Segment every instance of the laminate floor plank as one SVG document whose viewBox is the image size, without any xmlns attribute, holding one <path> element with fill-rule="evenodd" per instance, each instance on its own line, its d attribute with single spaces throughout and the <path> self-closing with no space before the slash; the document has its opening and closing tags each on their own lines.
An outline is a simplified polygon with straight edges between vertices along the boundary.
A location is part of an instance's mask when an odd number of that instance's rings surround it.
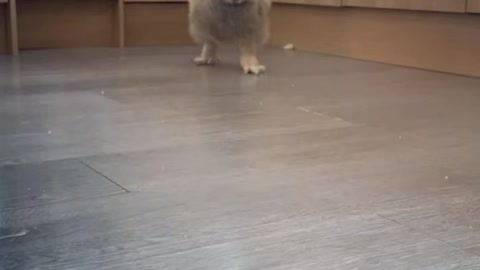
<svg viewBox="0 0 480 270">
<path fill-rule="evenodd" d="M 227 194 L 212 200 L 210 196 L 191 195 L 188 200 L 167 196 L 162 198 L 158 193 L 148 191 L 86 201 L 74 201 L 68 204 L 57 204 L 37 207 L 35 212 L 28 215 L 19 215 L 21 210 L 13 211 L 5 219 L 7 224 L 21 223 L 32 229 L 28 234 L 9 241 L 0 248 L 0 255 L 8 270 L 21 266 L 27 269 L 38 267 L 42 269 L 130 269 L 136 267 L 140 269 L 176 269 L 180 266 L 192 269 L 222 269 L 230 262 L 241 261 L 245 267 L 268 267 L 272 269 L 288 269 L 292 267 L 329 269 L 333 266 L 339 269 L 386 269 L 474 269 L 480 262 L 478 257 L 374 214 L 366 213 L 364 209 L 340 209 L 322 198 L 279 197 L 253 201 L 240 195 Z"/>
</svg>

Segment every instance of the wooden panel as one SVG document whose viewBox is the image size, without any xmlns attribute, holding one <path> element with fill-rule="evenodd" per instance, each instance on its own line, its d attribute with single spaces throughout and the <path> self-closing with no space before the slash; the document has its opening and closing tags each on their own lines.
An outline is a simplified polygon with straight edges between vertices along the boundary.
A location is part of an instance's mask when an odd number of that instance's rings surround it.
<svg viewBox="0 0 480 270">
<path fill-rule="evenodd" d="M 275 3 L 281 3 L 300 4 L 312 5 L 331 6 L 341 6 L 341 0 L 274 0 Z"/>
<path fill-rule="evenodd" d="M 480 57 L 478 53 L 480 46 L 480 16 L 468 16 L 456 14 L 394 11 L 367 9 L 336 9 L 317 7 L 278 5 L 272 12 L 272 43 L 281 46 L 287 43 L 294 43 L 296 47 L 300 49 L 350 57 L 434 70 L 474 76 L 480 76 Z"/>
<path fill-rule="evenodd" d="M 117 20 L 117 46 L 122 49 L 125 45 L 125 5 L 124 0 L 117 0 L 117 8 L 116 12 Z"/>
<path fill-rule="evenodd" d="M 468 0 L 468 6 L 467 11 L 469 12 L 476 13 L 480 13 L 480 0 Z"/>
<path fill-rule="evenodd" d="M 343 6 L 364 7 L 396 9 L 419 10 L 432 11 L 453 12 L 457 12 L 464 13 L 466 8 L 466 0 L 343 0 Z"/>
<path fill-rule="evenodd" d="M 185 4 L 179 4 L 171 3 L 165 4 L 143 3 L 131 3 L 126 6 L 126 27 L 126 46 L 148 46 L 173 45 L 192 44 L 190 36 L 188 32 L 188 6 Z"/>
<path fill-rule="evenodd" d="M 6 5 L 0 5 L 0 53 L 3 54 L 7 52 L 7 31 L 6 33 L 7 26 L 6 19 L 7 21 L 6 14 Z"/>
<path fill-rule="evenodd" d="M 74 47 L 105 47 L 115 45 L 115 11 L 114 6 L 116 2 L 112 0 L 18 0 L 19 39 L 20 49 Z"/>
</svg>

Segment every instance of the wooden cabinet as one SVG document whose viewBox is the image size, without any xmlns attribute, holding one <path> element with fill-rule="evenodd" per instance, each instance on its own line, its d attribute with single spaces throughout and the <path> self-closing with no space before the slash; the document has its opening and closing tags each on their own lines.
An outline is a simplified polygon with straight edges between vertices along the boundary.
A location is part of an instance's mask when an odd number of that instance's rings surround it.
<svg viewBox="0 0 480 270">
<path fill-rule="evenodd" d="M 391 9 L 421 10 L 428 11 L 453 12 L 463 13 L 465 12 L 467 3 L 466 0 L 343 0 L 343 6 L 360 7 L 382 8 Z"/>
<path fill-rule="evenodd" d="M 341 6 L 341 0 L 274 0 L 275 3 L 281 3 L 300 4 L 310 5 L 329 6 Z"/>
<path fill-rule="evenodd" d="M 480 13 L 480 0 L 468 0 L 468 5 L 467 12 L 474 13 Z"/>
</svg>

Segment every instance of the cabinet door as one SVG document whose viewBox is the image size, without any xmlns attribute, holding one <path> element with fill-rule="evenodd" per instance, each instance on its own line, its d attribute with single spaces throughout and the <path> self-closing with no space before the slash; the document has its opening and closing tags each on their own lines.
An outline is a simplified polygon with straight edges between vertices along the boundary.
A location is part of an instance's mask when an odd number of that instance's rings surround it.
<svg viewBox="0 0 480 270">
<path fill-rule="evenodd" d="M 343 6 L 362 7 L 394 9 L 419 10 L 429 11 L 452 12 L 464 13 L 466 9 L 466 0 L 343 0 Z"/>
<path fill-rule="evenodd" d="M 476 13 L 480 13 L 480 0 L 468 0 L 468 5 L 467 12 Z"/>
<path fill-rule="evenodd" d="M 341 6 L 341 0 L 274 0 L 275 3 L 283 3 L 300 4 L 311 5 L 330 6 Z"/>
</svg>

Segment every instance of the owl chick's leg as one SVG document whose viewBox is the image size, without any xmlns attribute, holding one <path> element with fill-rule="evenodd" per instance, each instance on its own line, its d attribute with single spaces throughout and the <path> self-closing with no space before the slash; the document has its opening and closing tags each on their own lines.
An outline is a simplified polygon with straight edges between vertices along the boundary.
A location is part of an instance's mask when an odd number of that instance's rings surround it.
<svg viewBox="0 0 480 270">
<path fill-rule="evenodd" d="M 208 42 L 203 45 L 201 53 L 198 57 L 194 58 L 194 63 L 198 65 L 214 65 L 218 62 L 217 55 L 217 45 L 212 42 Z"/>
<path fill-rule="evenodd" d="M 245 74 L 250 74 L 257 75 L 261 73 L 266 71 L 266 67 L 262 65 L 260 65 L 258 60 L 256 50 L 257 52 L 257 46 L 255 42 L 249 41 L 247 42 L 242 42 L 240 45 L 240 49 L 241 53 L 240 60 L 241 65 Z"/>
</svg>

